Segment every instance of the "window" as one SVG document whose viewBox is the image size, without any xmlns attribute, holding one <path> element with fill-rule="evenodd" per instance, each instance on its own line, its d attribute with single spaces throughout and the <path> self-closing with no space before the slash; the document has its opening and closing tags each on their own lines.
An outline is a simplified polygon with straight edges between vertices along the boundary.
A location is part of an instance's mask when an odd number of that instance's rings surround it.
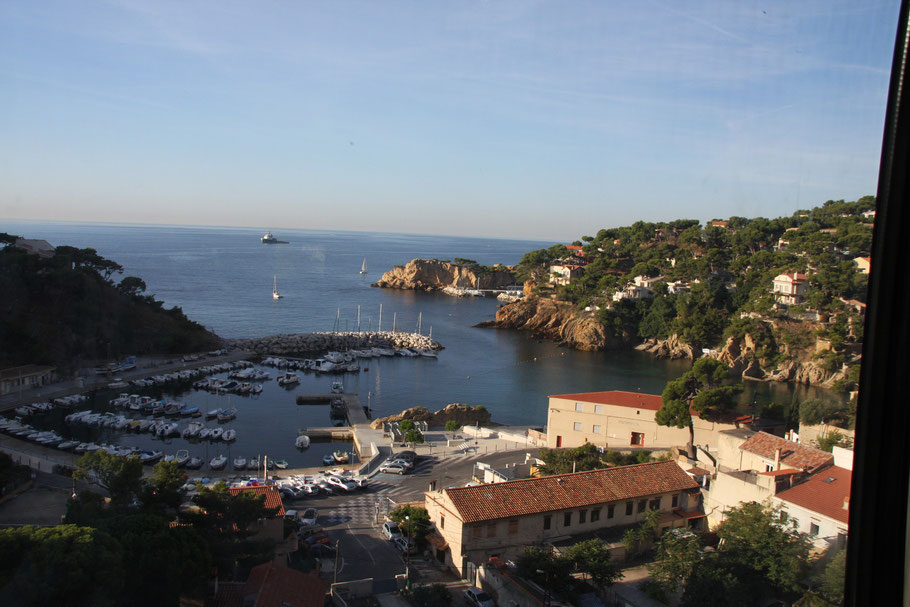
<svg viewBox="0 0 910 607">
<path fill-rule="evenodd" d="M 582 431 L 582 423 L 580 422 L 574 422 L 573 427 L 574 430 L 577 431 Z"/>
<path fill-rule="evenodd" d="M 628 516 L 633 514 L 633 502 L 629 501 L 631 502 L 626 502 L 626 515 Z"/>
<path fill-rule="evenodd" d="M 591 512 L 591 523 L 599 521 L 600 517 L 600 512 L 602 511 L 598 508 L 599 509 L 593 509 Z"/>
<path fill-rule="evenodd" d="M 486 536 L 489 538 L 494 537 L 496 537 L 497 528 L 497 524 L 495 523 L 489 523 L 487 526 L 487 532 Z"/>
<path fill-rule="evenodd" d="M 508 535 L 515 535 L 518 533 L 518 529 L 519 519 L 513 519 L 508 521 Z"/>
<path fill-rule="evenodd" d="M 595 405 L 594 408 L 594 413 L 597 414 L 602 414 L 603 412 L 603 405 Z"/>
<path fill-rule="evenodd" d="M 566 527 L 571 526 L 572 512 L 568 512 L 564 514 L 564 526 Z"/>
<path fill-rule="evenodd" d="M 765 472 L 773 472 L 774 470 L 774 466 L 771 464 L 765 464 Z"/>
<path fill-rule="evenodd" d="M 480 539 L 482 536 L 482 527 L 478 526 L 474 526 L 473 528 L 472 526 L 472 539 Z"/>
<path fill-rule="evenodd" d="M 587 511 L 585 510 L 580 510 L 579 513 L 579 524 L 583 524 L 586 523 L 587 515 Z"/>
<path fill-rule="evenodd" d="M 614 518 L 615 510 L 615 506 L 610 504 L 607 508 L 607 518 L 610 519 Z"/>
<path fill-rule="evenodd" d="M 660 509 L 661 505 L 661 499 L 659 498 L 655 498 L 650 501 L 649 508 L 653 510 Z"/>
<path fill-rule="evenodd" d="M 818 536 L 819 532 L 819 525 L 813 522 L 814 523 L 810 523 L 810 526 L 809 535 L 814 536 Z"/>
<path fill-rule="evenodd" d="M 600 434 L 601 432 L 601 426 L 599 425 L 593 425 L 592 428 L 592 432 L 596 434 Z"/>
<path fill-rule="evenodd" d="M 779 514 L 780 522 L 785 523 L 787 523 L 789 519 L 789 515 L 787 511 L 785 510 L 781 510 Z"/>
<path fill-rule="evenodd" d="M 551 528 L 552 515 L 545 515 L 543 521 L 543 529 L 546 530 L 552 529 Z"/>
<path fill-rule="evenodd" d="M 575 411 L 578 412 L 583 412 L 584 408 L 583 403 L 576 402 L 575 405 Z"/>
<path fill-rule="evenodd" d="M 444 529 L 445 525 L 445 517 L 443 514 L 440 518 L 440 528 L 443 529 Z"/>
<path fill-rule="evenodd" d="M 647 500 L 640 500 L 638 504 L 638 510 L 637 508 L 638 513 L 641 513 L 645 512 L 647 504 Z"/>
</svg>

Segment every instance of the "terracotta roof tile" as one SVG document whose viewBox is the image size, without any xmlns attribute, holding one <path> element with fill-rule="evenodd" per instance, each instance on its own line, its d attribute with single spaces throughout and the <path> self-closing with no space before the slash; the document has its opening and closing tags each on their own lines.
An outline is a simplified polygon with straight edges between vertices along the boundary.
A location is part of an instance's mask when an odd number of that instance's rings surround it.
<svg viewBox="0 0 910 607">
<path fill-rule="evenodd" d="M 231 494 L 236 496 L 243 491 L 248 491 L 265 496 L 265 501 L 264 506 L 267 508 L 278 508 L 277 516 L 284 516 L 286 512 L 279 492 L 274 486 L 262 485 L 261 486 L 243 487 L 232 487 L 228 489 Z"/>
<path fill-rule="evenodd" d="M 777 494 L 777 498 L 846 524 L 848 522 L 849 510 L 843 506 L 849 502 L 852 474 L 850 470 L 833 466 L 814 475 L 804 482 Z"/>
<path fill-rule="evenodd" d="M 217 586 L 218 589 L 216 595 L 205 599 L 204 607 L 243 607 L 243 592 L 245 585 L 243 582 L 219 582 Z"/>
<path fill-rule="evenodd" d="M 244 590 L 244 596 L 256 595 L 254 607 L 320 607 L 324 606 L 327 587 L 327 583 L 315 576 L 271 563 L 266 563 L 252 568 Z"/>
<path fill-rule="evenodd" d="M 524 479 L 486 485 L 456 488 L 445 490 L 463 521 L 467 523 L 555 511 L 591 505 L 618 501 L 698 488 L 698 484 L 673 461 L 640 464 L 538 478 Z"/>
<path fill-rule="evenodd" d="M 662 406 L 662 396 L 637 392 L 617 391 L 579 393 L 558 395 L 550 395 L 549 398 L 554 398 L 599 404 L 612 405 L 658 411 Z"/>
<path fill-rule="evenodd" d="M 738 447 L 743 450 L 754 454 L 771 461 L 775 460 L 775 453 L 777 449 L 781 449 L 780 460 L 780 465 L 810 472 L 833 461 L 833 454 L 817 449 L 804 446 L 782 438 L 763 432 L 758 432 Z"/>
</svg>

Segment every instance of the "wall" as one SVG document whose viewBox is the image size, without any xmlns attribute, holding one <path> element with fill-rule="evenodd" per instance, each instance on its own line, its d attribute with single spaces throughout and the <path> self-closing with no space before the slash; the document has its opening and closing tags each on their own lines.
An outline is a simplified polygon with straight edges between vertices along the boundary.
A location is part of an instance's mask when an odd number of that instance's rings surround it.
<svg viewBox="0 0 910 607">
<path fill-rule="evenodd" d="M 557 436 L 561 437 L 561 448 L 577 447 L 589 442 L 608 449 L 641 448 L 654 450 L 687 444 L 690 437 L 688 428 L 662 427 L 655 422 L 655 410 L 550 398 L 547 425 L 547 448 L 557 448 Z M 693 420 L 695 432 L 695 443 L 700 445 L 707 444 L 713 448 L 717 443 L 716 432 L 733 428 L 731 424 L 711 423 L 696 417 Z M 632 432 L 644 434 L 643 444 L 632 445 Z M 582 411 L 576 411 L 576 403 L 582 404 Z M 581 430 L 575 430 L 575 423 L 580 423 Z"/>
<path fill-rule="evenodd" d="M 824 550 L 839 543 L 838 534 L 847 535 L 847 524 L 822 515 L 802 507 L 775 497 L 770 502 L 776 506 L 781 506 L 782 512 L 786 512 L 790 521 L 795 521 L 797 530 L 808 535 L 810 534 L 810 526 L 813 522 L 820 527 L 817 536 L 810 536 L 816 550 Z"/>
<path fill-rule="evenodd" d="M 709 489 L 705 494 L 704 507 L 709 523 L 712 527 L 722 522 L 724 512 L 737 506 L 741 503 L 756 502 L 761 503 L 773 496 L 775 482 L 773 477 L 726 469 L 720 469 L 711 483 Z"/>
</svg>

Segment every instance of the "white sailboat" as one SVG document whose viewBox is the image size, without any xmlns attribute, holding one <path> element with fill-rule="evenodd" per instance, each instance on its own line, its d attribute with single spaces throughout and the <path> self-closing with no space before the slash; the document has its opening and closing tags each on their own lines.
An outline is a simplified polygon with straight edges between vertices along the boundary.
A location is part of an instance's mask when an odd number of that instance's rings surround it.
<svg viewBox="0 0 910 607">
<path fill-rule="evenodd" d="M 367 272 L 367 267 L 366 260 L 364 257 L 362 264 L 362 266 L 360 272 L 361 275 L 365 275 Z"/>
<path fill-rule="evenodd" d="M 274 278 L 273 289 L 273 294 L 272 292 L 273 299 L 279 299 L 283 297 L 279 292 L 277 288 L 277 274 Z"/>
</svg>

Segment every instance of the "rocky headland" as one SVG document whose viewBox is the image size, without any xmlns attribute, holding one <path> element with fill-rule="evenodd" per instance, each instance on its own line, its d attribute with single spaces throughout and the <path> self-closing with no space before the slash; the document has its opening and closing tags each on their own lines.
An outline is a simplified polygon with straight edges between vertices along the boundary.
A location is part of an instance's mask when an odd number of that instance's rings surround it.
<svg viewBox="0 0 910 607">
<path fill-rule="evenodd" d="M 258 338 L 230 339 L 223 340 L 226 348 L 252 351 L 260 355 L 272 354 L 277 355 L 289 355 L 329 351 L 343 351 L 351 349 L 378 347 L 428 349 L 438 350 L 443 349 L 441 345 L 427 336 L 414 333 L 392 332 L 372 332 L 325 332 L 290 334 L 282 334 Z"/>
<path fill-rule="evenodd" d="M 497 289 L 513 284 L 516 279 L 514 274 L 505 266 L 494 266 L 466 265 L 432 259 L 414 259 L 404 266 L 398 266 L 387 272 L 372 286 L 376 287 L 406 290 L 441 291 L 446 288 L 463 289 Z"/>
<path fill-rule="evenodd" d="M 372 420 L 371 429 L 382 429 L 384 423 L 393 422 L 399 422 L 406 419 L 413 421 L 424 421 L 431 427 L 444 427 L 448 421 L 455 421 L 461 426 L 478 424 L 484 426 L 490 426 L 491 414 L 482 406 L 472 406 L 464 404 L 453 403 L 436 412 L 432 413 L 425 407 L 414 407 L 393 415 Z"/>
<path fill-rule="evenodd" d="M 497 312 L 495 320 L 481 323 L 475 326 L 530 331 L 535 337 L 555 340 L 558 344 L 575 349 L 591 351 L 617 349 L 630 345 L 626 340 L 608 334 L 606 329 L 593 313 L 580 312 L 570 304 L 565 304 L 542 298 L 530 298 L 503 306 Z"/>
</svg>

